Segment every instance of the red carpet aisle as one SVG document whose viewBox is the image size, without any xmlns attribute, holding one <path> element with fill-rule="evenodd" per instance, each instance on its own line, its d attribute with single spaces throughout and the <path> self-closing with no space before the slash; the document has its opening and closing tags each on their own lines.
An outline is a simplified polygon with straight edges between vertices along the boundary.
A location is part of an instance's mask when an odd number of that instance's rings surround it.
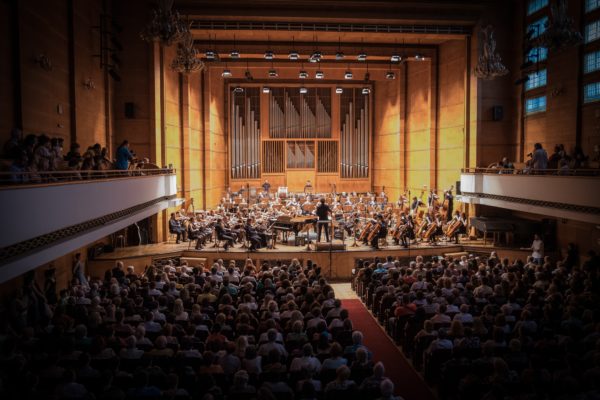
<svg viewBox="0 0 600 400">
<path fill-rule="evenodd" d="M 384 363 L 386 370 L 386 376 L 393 380 L 396 388 L 396 394 L 401 396 L 406 400 L 424 400 L 435 399 L 435 397 L 421 378 L 413 369 L 395 345 L 378 324 L 362 303 L 361 300 L 343 299 L 342 302 L 344 308 L 348 309 L 354 328 L 361 331 L 364 337 L 364 343 L 373 354 L 374 362 L 381 361 Z"/>
</svg>

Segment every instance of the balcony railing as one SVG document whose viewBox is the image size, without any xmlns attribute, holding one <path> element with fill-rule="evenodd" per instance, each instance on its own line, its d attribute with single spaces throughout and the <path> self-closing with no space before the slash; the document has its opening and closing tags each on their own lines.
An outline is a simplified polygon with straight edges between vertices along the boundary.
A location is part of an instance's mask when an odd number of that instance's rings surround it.
<svg viewBox="0 0 600 400">
<path fill-rule="evenodd" d="M 551 170 L 535 170 L 528 174 L 516 173 L 512 170 L 488 168 L 472 168 L 462 170 L 460 185 L 460 200 L 469 203 L 486 205 L 565 219 L 576 220 L 592 223 L 600 223 L 600 175 L 598 170 L 588 169 L 569 170 L 570 175 L 564 175 L 565 171 Z"/>
<path fill-rule="evenodd" d="M 0 189 L 5 189 L 9 186 L 14 186 L 21 188 L 27 185 L 43 185 L 56 183 L 79 182 L 92 180 L 109 179 L 129 178 L 139 176 L 167 175 L 176 172 L 171 168 L 163 168 L 154 167 L 150 168 L 140 168 L 124 170 L 71 170 L 49 171 L 17 171 L 13 172 L 4 171 L 0 172 Z"/>
<path fill-rule="evenodd" d="M 475 168 L 466 168 L 461 170 L 461 173 L 478 174 L 495 174 L 518 175 L 551 176 L 600 176 L 600 169 L 585 168 L 579 169 L 567 169 L 563 170 L 559 169 L 536 169 L 514 168 L 510 169 L 498 168 L 482 168 L 479 167 Z"/>
</svg>

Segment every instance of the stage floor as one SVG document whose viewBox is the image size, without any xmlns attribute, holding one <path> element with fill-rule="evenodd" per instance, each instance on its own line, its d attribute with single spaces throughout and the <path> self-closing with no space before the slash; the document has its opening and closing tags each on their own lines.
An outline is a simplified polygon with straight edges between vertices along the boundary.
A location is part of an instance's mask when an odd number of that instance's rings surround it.
<svg viewBox="0 0 600 400">
<path fill-rule="evenodd" d="M 291 246 L 277 243 L 276 249 L 261 249 L 254 252 L 250 252 L 239 244 L 225 252 L 223 248 L 215 248 L 211 242 L 203 250 L 194 250 L 194 243 L 184 242 L 177 244 L 173 242 L 118 248 L 112 252 L 103 254 L 88 262 L 89 270 L 96 276 L 101 276 L 108 269 L 113 268 L 116 261 L 122 261 L 127 265 L 133 265 L 137 271 L 143 271 L 144 267 L 160 259 L 173 258 L 180 258 L 187 261 L 190 266 L 203 265 L 207 267 L 219 259 L 234 260 L 239 264 L 248 258 L 253 259 L 256 265 L 262 262 L 272 263 L 279 260 L 291 260 L 296 258 L 302 261 L 311 260 L 321 266 L 329 279 L 345 279 L 350 277 L 352 268 L 356 266 L 358 260 L 372 260 L 376 258 L 383 259 L 388 255 L 402 260 L 413 259 L 418 255 L 426 257 L 453 254 L 457 255 L 471 253 L 488 254 L 492 251 L 496 251 L 500 257 L 517 258 L 525 259 L 531 252 L 527 251 L 484 245 L 483 240 L 469 240 L 461 241 L 458 245 L 451 242 L 441 242 L 437 245 L 425 244 L 412 245 L 408 248 L 389 244 L 377 250 L 361 244 L 357 247 L 351 247 L 352 241 L 346 240 L 346 250 L 314 250 L 315 246 L 311 244 L 312 250 L 307 250 L 305 246 Z M 333 243 L 342 243 L 338 240 Z"/>
</svg>

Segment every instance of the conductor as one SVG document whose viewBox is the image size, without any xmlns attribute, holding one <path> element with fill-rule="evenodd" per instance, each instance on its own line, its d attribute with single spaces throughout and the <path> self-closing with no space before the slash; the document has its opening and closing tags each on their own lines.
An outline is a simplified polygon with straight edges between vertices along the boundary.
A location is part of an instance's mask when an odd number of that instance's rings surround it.
<svg viewBox="0 0 600 400">
<path fill-rule="evenodd" d="M 329 234 L 328 223 L 323 221 L 328 221 L 328 217 L 331 213 L 331 209 L 325 202 L 325 198 L 321 198 L 319 204 L 316 208 L 316 214 L 318 217 L 319 222 L 317 224 L 318 229 L 317 238 L 317 242 L 319 242 L 321 237 L 321 233 L 324 227 L 326 241 L 329 242 Z"/>
</svg>

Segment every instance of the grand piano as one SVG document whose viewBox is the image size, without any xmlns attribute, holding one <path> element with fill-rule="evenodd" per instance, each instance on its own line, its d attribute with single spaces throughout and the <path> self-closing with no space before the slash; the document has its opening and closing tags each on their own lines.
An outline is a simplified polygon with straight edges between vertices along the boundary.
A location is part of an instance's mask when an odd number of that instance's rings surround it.
<svg viewBox="0 0 600 400">
<path fill-rule="evenodd" d="M 308 229 L 317 222 L 318 218 L 314 215 L 301 216 L 293 217 L 286 215 L 282 215 L 272 222 L 272 228 L 276 233 L 282 232 L 282 242 L 287 243 L 288 236 L 291 231 L 297 237 L 299 232 L 302 232 Z"/>
</svg>

